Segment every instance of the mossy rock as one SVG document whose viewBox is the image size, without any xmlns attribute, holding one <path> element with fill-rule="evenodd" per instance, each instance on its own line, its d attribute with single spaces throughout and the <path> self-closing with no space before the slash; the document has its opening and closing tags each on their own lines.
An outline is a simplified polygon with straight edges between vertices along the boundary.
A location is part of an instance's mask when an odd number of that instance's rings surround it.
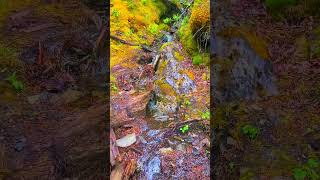
<svg viewBox="0 0 320 180">
<path fill-rule="evenodd" d="M 176 96 L 177 94 L 173 88 L 173 87 L 168 84 L 168 83 L 163 80 L 158 80 L 157 79 L 156 84 L 159 88 L 161 94 L 171 96 Z"/>
<path fill-rule="evenodd" d="M 174 51 L 174 57 L 180 62 L 184 60 L 184 56 L 179 53 L 178 51 Z"/>
<path fill-rule="evenodd" d="M 237 27 L 231 27 L 224 29 L 217 34 L 226 38 L 242 38 L 246 40 L 249 44 L 251 48 L 255 50 L 255 51 L 260 57 L 264 59 L 268 59 L 269 57 L 268 49 L 268 45 L 267 41 L 263 38 L 254 33 L 252 32 L 255 32 L 247 28 L 241 27 L 235 28 Z"/>
</svg>

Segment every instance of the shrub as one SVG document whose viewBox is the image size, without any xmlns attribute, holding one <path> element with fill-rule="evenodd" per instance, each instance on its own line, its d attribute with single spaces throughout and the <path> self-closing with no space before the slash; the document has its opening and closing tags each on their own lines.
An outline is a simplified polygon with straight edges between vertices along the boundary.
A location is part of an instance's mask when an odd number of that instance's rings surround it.
<svg viewBox="0 0 320 180">
<path fill-rule="evenodd" d="M 173 21 L 172 20 L 171 18 L 165 18 L 163 21 L 163 23 L 168 24 L 169 24 Z"/>
</svg>

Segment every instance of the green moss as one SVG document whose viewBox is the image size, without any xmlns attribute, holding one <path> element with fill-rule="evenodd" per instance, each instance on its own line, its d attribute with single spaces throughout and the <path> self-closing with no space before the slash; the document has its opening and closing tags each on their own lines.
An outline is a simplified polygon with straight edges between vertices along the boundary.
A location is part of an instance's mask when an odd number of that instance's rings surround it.
<svg viewBox="0 0 320 180">
<path fill-rule="evenodd" d="M 183 62 L 184 58 L 179 52 L 175 51 L 174 52 L 174 56 L 177 60 L 181 62 L 182 60 Z"/>
<path fill-rule="evenodd" d="M 159 50 L 162 51 L 167 47 L 173 44 L 173 42 L 167 42 L 165 43 L 161 46 Z"/>
<path fill-rule="evenodd" d="M 208 53 L 205 53 L 201 54 L 197 53 L 193 55 L 192 58 L 192 63 L 195 65 L 200 65 L 202 64 L 209 65 L 210 57 Z"/>
<path fill-rule="evenodd" d="M 163 80 L 158 80 L 154 83 L 156 83 L 156 86 L 157 84 L 160 90 L 163 94 L 171 96 L 175 96 L 177 95 L 174 89 L 167 83 Z"/>
</svg>

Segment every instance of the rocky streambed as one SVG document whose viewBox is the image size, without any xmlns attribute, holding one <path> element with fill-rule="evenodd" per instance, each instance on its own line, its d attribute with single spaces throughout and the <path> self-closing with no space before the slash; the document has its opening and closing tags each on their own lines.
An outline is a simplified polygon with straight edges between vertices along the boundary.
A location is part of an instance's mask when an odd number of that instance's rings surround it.
<svg viewBox="0 0 320 180">
<path fill-rule="evenodd" d="M 153 52 L 146 52 L 152 57 L 151 61 L 141 64 L 141 60 L 147 56 L 142 56 L 136 61 L 140 63 L 133 69 L 128 68 L 118 65 L 113 68 L 113 72 L 117 77 L 119 87 L 123 87 L 111 97 L 111 126 L 116 134 L 111 139 L 111 158 L 116 167 L 123 167 L 114 169 L 111 176 L 133 177 L 137 179 L 161 179 L 170 178 L 179 179 L 183 178 L 204 179 L 209 179 L 210 174 L 209 153 L 210 142 L 209 141 L 209 117 L 203 115 L 209 112 L 209 69 L 205 66 L 194 66 L 191 59 L 185 51 L 174 33 L 164 33 L 164 38 L 151 49 L 157 49 Z M 129 78 L 125 78 L 126 86 L 121 86 L 121 81 L 124 76 Z M 124 90 L 124 87 L 131 88 Z M 128 137 L 129 134 L 134 136 Z"/>
</svg>

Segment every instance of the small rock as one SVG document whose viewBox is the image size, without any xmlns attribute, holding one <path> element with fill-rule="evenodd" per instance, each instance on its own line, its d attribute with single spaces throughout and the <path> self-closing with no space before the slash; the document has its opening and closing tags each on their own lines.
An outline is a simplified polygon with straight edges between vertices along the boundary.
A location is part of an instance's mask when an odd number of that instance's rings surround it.
<svg viewBox="0 0 320 180">
<path fill-rule="evenodd" d="M 161 131 L 159 130 L 150 130 L 149 132 L 148 130 L 148 134 L 147 132 L 148 137 L 153 137 L 159 133 Z"/>
<path fill-rule="evenodd" d="M 157 173 L 160 173 L 161 169 L 160 168 L 161 162 L 160 158 L 156 156 L 157 157 L 153 157 L 148 163 L 147 170 L 147 174 L 148 180 L 152 180 L 154 175 Z"/>
<path fill-rule="evenodd" d="M 197 148 L 193 148 L 192 151 L 193 154 L 195 155 L 199 155 L 200 153 L 200 152 Z"/>
<path fill-rule="evenodd" d="M 45 92 L 35 95 L 27 97 L 27 101 L 31 104 L 34 104 L 42 102 L 47 102 L 49 99 L 50 93 L 46 92 Z"/>
<path fill-rule="evenodd" d="M 120 139 L 116 140 L 116 145 L 120 147 L 127 147 L 135 143 L 136 141 L 136 137 L 135 133 L 131 133 L 133 134 L 129 134 L 125 136 Z"/>
<path fill-rule="evenodd" d="M 22 137 L 17 138 L 16 143 L 14 147 L 15 150 L 19 152 L 23 150 L 23 149 L 26 145 L 26 139 L 23 135 Z"/>
<path fill-rule="evenodd" d="M 176 147 L 176 150 L 179 151 L 183 152 L 184 154 L 186 151 L 186 145 L 184 143 L 180 143 L 182 144 L 178 144 Z"/>
<path fill-rule="evenodd" d="M 237 145 L 237 141 L 232 138 L 233 137 L 228 137 L 227 140 L 227 144 L 229 145 L 236 146 Z"/>
<path fill-rule="evenodd" d="M 172 152 L 174 150 L 170 147 L 166 148 L 163 148 L 159 149 L 159 152 L 162 154 L 164 154 Z"/>
</svg>

